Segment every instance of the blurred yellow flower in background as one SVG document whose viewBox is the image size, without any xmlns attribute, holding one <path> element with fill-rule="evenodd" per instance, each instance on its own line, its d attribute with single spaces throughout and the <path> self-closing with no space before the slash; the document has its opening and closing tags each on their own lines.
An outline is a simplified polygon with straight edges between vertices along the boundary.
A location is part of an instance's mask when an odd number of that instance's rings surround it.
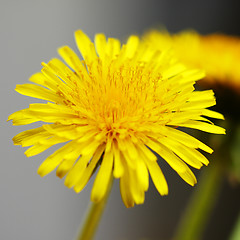
<svg viewBox="0 0 240 240">
<path fill-rule="evenodd" d="M 240 94 L 240 68 L 239 64 L 240 60 L 240 38 L 238 37 L 215 33 L 207 35 L 201 35 L 195 31 L 185 31 L 175 34 L 170 34 L 164 30 L 162 31 L 154 30 L 147 33 L 143 36 L 144 40 L 152 44 L 154 48 L 159 49 L 159 50 L 173 48 L 178 59 L 189 67 L 204 69 L 206 72 L 206 77 L 200 82 L 209 87 L 220 86 L 228 87 L 239 94 Z"/>
<path fill-rule="evenodd" d="M 29 108 L 18 111 L 9 116 L 9 120 L 13 120 L 13 125 L 23 125 L 41 121 L 47 123 L 40 127 L 22 132 L 13 138 L 14 144 L 30 148 L 25 152 L 28 157 L 36 155 L 56 144 L 65 142 L 66 144 L 47 158 L 39 168 L 38 172 L 42 177 L 57 168 L 57 176 L 62 177 L 66 176 L 65 185 L 79 192 L 83 189 L 96 169 L 100 166 L 95 179 L 91 194 L 92 201 L 97 202 L 101 200 L 106 193 L 112 175 L 120 180 L 120 190 L 124 204 L 128 207 L 143 203 L 145 194 L 149 186 L 149 173 L 160 195 L 168 195 L 168 187 L 164 176 L 157 162 L 157 153 L 189 184 L 194 185 L 197 180 L 187 164 L 198 169 L 203 165 L 208 165 L 208 160 L 197 150 L 200 149 L 212 154 L 212 149 L 193 137 L 177 128 L 192 128 L 211 133 L 224 134 L 226 130 L 213 124 L 207 117 L 223 119 L 222 114 L 206 109 L 216 104 L 212 90 L 202 91 L 196 91 L 194 87 L 195 82 L 204 77 L 203 72 L 198 70 L 190 70 L 176 60 L 171 50 L 153 50 L 150 45 L 140 41 L 137 36 L 130 36 L 126 44 L 122 45 L 119 40 L 111 38 L 107 40 L 103 34 L 96 34 L 95 39 L 95 44 L 79 29 L 75 34 L 76 43 L 83 58 L 82 60 L 67 46 L 60 48 L 59 53 L 70 68 L 61 61 L 54 58 L 48 64 L 43 63 L 42 71 L 33 75 L 30 79 L 30 84 L 17 85 L 16 90 L 21 94 L 48 101 L 45 103 L 38 103 L 30 104 Z"/>
</svg>

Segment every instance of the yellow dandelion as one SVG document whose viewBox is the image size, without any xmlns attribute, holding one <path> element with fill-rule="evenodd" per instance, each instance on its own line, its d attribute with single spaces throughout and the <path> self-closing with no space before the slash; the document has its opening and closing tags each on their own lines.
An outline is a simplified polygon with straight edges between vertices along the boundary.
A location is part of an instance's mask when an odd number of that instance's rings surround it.
<svg viewBox="0 0 240 240">
<path fill-rule="evenodd" d="M 217 34 L 201 35 L 194 31 L 186 31 L 171 35 L 165 31 L 156 31 L 156 30 L 148 33 L 144 36 L 145 40 L 150 41 L 156 49 L 173 48 L 178 59 L 189 67 L 204 69 L 206 72 L 206 76 L 201 83 L 209 87 L 219 87 L 223 86 L 229 88 L 236 93 L 240 94 L 240 54 L 240 38 L 238 37 L 230 36 L 222 34 Z"/>
<path fill-rule="evenodd" d="M 38 170 L 39 175 L 44 176 L 57 168 L 56 173 L 59 178 L 66 176 L 65 185 L 78 193 L 83 189 L 97 168 L 98 169 L 91 193 L 91 200 L 98 203 L 106 193 L 109 182 L 112 176 L 120 179 L 120 190 L 124 204 L 128 207 L 143 203 L 146 192 L 149 186 L 149 174 L 161 196 L 169 193 L 167 183 L 158 163 L 157 155 L 161 156 L 179 175 L 186 182 L 191 185 L 196 184 L 196 179 L 188 165 L 198 169 L 203 165 L 208 165 L 208 160 L 197 149 L 212 153 L 212 149 L 193 137 L 178 129 L 178 127 L 198 129 L 209 133 L 224 134 L 224 129 L 213 124 L 206 117 L 223 119 L 222 115 L 206 108 L 216 105 L 213 91 L 195 91 L 194 86 L 195 82 L 204 76 L 202 71 L 186 69 L 183 65 L 178 63 L 169 51 L 154 51 L 146 45 L 140 42 L 138 36 L 130 36 L 126 43 L 122 46 L 119 40 L 111 38 L 107 40 L 103 34 L 96 34 L 95 39 L 95 44 L 80 29 L 74 33 L 76 42 L 83 59 L 82 61 L 68 46 L 60 47 L 59 53 L 69 67 L 59 60 L 54 58 L 47 64 L 43 63 L 42 71 L 33 75 L 30 79 L 30 84 L 17 85 L 16 91 L 24 95 L 44 100 L 48 102 L 30 104 L 29 108 L 18 111 L 9 116 L 9 120 L 13 120 L 13 125 L 24 125 L 40 121 L 47 123 L 40 127 L 20 133 L 13 138 L 14 144 L 24 147 L 30 147 L 25 153 L 28 157 L 36 155 L 56 144 L 67 143 L 51 155 L 42 163 Z"/>
</svg>

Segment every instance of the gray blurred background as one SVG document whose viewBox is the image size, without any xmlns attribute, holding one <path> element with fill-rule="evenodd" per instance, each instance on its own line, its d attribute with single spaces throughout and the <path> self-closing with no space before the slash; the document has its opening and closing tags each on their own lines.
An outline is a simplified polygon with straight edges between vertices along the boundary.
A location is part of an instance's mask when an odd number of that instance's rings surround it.
<svg viewBox="0 0 240 240">
<path fill-rule="evenodd" d="M 15 85 L 27 82 L 29 76 L 40 70 L 42 61 L 46 62 L 57 55 L 56 48 L 66 44 L 76 49 L 73 36 L 74 30 L 83 29 L 92 39 L 95 33 L 102 32 L 109 37 L 117 37 L 124 40 L 129 34 L 136 33 L 140 34 L 150 28 L 165 25 L 170 31 L 174 32 L 189 28 L 194 28 L 202 33 L 209 33 L 219 31 L 230 34 L 240 34 L 239 1 L 222 1 L 218 0 L 208 1 L 183 1 L 123 0 L 119 1 L 109 0 L 50 0 L 32 1 L 28 0 L 14 1 L 8 1 L 0 0 L 0 42 L 1 80 L 0 97 L 1 111 L 0 118 L 1 156 L 0 179 L 0 240 L 22 239 L 29 240 L 69 240 L 73 239 L 83 218 L 89 203 L 92 182 L 78 195 L 72 190 L 65 187 L 62 180 L 58 179 L 53 173 L 43 178 L 37 175 L 37 168 L 51 151 L 32 158 L 25 158 L 24 149 L 12 145 L 12 137 L 28 127 L 14 127 L 6 120 L 9 114 L 28 106 L 33 100 L 14 92 Z M 171 239 L 174 229 L 193 189 L 181 180 L 174 171 L 163 163 L 164 172 L 168 180 L 170 192 L 168 197 L 160 197 L 152 185 L 146 196 L 145 204 L 127 210 L 122 202 L 120 195 L 118 181 L 116 181 L 96 237 L 97 240 L 122 240 L 159 239 L 166 240 Z M 240 194 L 240 188 L 231 186 L 226 182 L 203 239 L 227 239 L 239 210 Z"/>
</svg>

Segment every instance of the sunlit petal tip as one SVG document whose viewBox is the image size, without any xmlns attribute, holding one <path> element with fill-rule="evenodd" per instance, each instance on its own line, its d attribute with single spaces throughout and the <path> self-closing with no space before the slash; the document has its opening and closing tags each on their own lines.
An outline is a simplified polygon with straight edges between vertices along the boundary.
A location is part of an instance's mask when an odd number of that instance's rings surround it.
<svg viewBox="0 0 240 240">
<path fill-rule="evenodd" d="M 18 92 L 21 90 L 22 86 L 22 84 L 17 84 L 15 88 L 15 91 Z"/>
<path fill-rule="evenodd" d="M 13 120 L 13 114 L 11 114 L 12 115 L 9 115 L 8 119 L 7 117 L 7 122 Z"/>
<path fill-rule="evenodd" d="M 42 177 L 46 176 L 48 174 L 44 168 L 40 167 L 39 167 L 37 171 L 38 174 Z"/>
<path fill-rule="evenodd" d="M 124 173 L 124 171 L 122 170 L 118 171 L 113 171 L 113 174 L 114 178 L 118 179 L 122 177 Z"/>
<path fill-rule="evenodd" d="M 165 190 L 161 192 L 161 196 L 167 196 L 169 193 L 169 189 L 167 188 L 169 187 L 165 188 Z"/>
<path fill-rule="evenodd" d="M 204 162 L 205 166 L 208 166 L 209 165 L 209 161 L 205 163 Z"/>
<path fill-rule="evenodd" d="M 63 178 L 65 176 L 65 172 L 61 171 L 56 170 L 58 171 L 56 171 L 56 176 L 60 178 Z"/>
<path fill-rule="evenodd" d="M 47 63 L 43 62 L 41 62 L 41 65 L 44 67 L 48 66 L 47 65 Z"/>
<path fill-rule="evenodd" d="M 105 196 L 103 195 L 99 195 L 92 193 L 91 196 L 91 201 L 97 203 Z"/>
<path fill-rule="evenodd" d="M 86 34 L 80 29 L 79 29 L 75 31 L 74 35 L 77 36 L 86 36 Z"/>
<path fill-rule="evenodd" d="M 35 155 L 30 152 L 32 151 L 27 151 L 29 150 L 25 151 L 24 153 L 27 157 L 31 157 Z"/>
<path fill-rule="evenodd" d="M 71 182 L 70 181 L 65 179 L 64 184 L 66 187 L 71 188 L 73 187 Z"/>
<path fill-rule="evenodd" d="M 65 45 L 63 46 L 62 46 L 58 48 L 57 49 L 58 52 L 66 51 L 69 47 Z"/>
<path fill-rule="evenodd" d="M 126 208 L 130 208 L 134 207 L 134 203 L 125 203 Z"/>
</svg>

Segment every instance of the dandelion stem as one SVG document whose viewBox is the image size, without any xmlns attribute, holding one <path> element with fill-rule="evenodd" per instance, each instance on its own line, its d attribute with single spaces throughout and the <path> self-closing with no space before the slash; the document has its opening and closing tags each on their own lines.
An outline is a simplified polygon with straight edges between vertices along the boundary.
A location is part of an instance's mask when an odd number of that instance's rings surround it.
<svg viewBox="0 0 240 240">
<path fill-rule="evenodd" d="M 201 239 L 202 234 L 205 228 L 213 207 L 217 199 L 221 184 L 222 168 L 221 164 L 217 163 L 210 165 L 203 173 L 199 182 L 199 184 L 195 189 L 193 195 L 181 220 L 179 226 L 175 235 L 174 240 L 197 240 Z"/>
<path fill-rule="evenodd" d="M 91 202 L 91 204 L 88 210 L 86 215 L 85 220 L 76 238 L 76 240 L 92 240 L 96 232 L 98 226 L 100 222 L 100 220 L 106 205 L 111 189 L 113 181 L 113 177 L 111 177 L 110 183 L 109 183 L 107 192 L 106 193 L 104 197 L 101 201 L 97 203 Z"/>
<path fill-rule="evenodd" d="M 237 220 L 237 221 L 234 227 L 233 231 L 231 235 L 230 240 L 239 240 L 240 238 L 240 213 Z"/>
</svg>

